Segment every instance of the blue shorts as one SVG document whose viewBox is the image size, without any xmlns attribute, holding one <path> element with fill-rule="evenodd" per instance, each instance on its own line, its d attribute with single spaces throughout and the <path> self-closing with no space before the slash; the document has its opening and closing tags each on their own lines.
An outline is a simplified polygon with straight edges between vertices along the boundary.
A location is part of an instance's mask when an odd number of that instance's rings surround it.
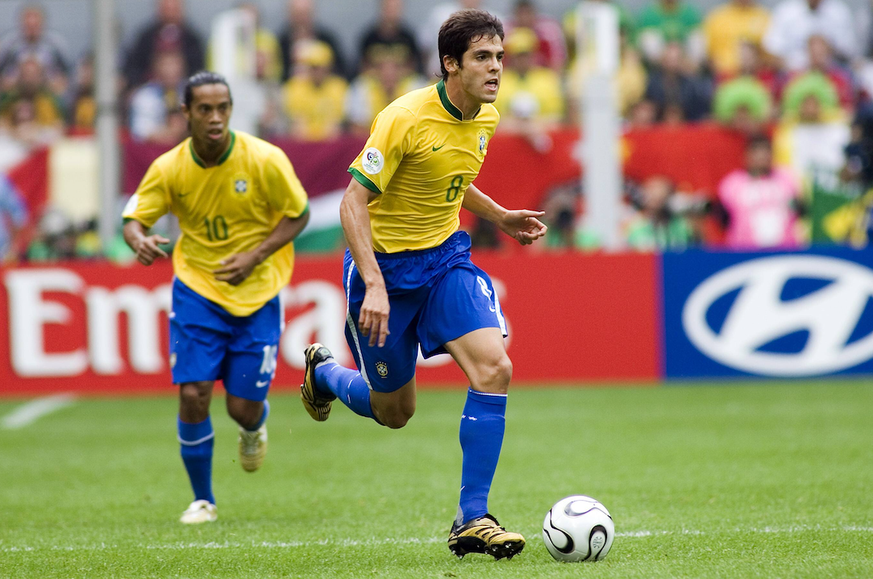
<svg viewBox="0 0 873 579">
<path fill-rule="evenodd" d="M 282 322 L 280 303 L 277 295 L 252 315 L 243 317 L 233 316 L 219 305 L 203 297 L 175 278 L 172 293 L 172 312 L 170 316 L 170 361 L 174 384 L 222 379 L 227 393 L 249 400 L 261 401 L 265 399 L 275 373 Z"/>
<path fill-rule="evenodd" d="M 437 248 L 391 254 L 375 253 L 390 297 L 389 334 L 383 347 L 369 346 L 369 339 L 361 334 L 357 325 L 365 293 L 365 286 L 348 251 L 344 260 L 344 285 L 348 302 L 346 338 L 359 370 L 371 389 L 380 392 L 394 392 L 414 378 L 419 345 L 425 358 L 445 352 L 445 344 L 477 329 L 493 327 L 501 329 L 506 337 L 506 325 L 496 293 L 489 276 L 470 261 L 470 237 L 466 232 L 458 231 Z"/>
</svg>

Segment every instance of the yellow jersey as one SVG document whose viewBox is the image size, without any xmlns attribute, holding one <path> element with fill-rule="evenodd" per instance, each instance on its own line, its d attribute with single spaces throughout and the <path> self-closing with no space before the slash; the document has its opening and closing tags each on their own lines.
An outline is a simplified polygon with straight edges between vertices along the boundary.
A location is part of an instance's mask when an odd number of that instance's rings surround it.
<svg viewBox="0 0 873 579">
<path fill-rule="evenodd" d="M 361 73 L 355 82 L 351 85 L 346 102 L 346 114 L 349 121 L 356 125 L 363 126 L 371 126 L 376 115 L 398 97 L 428 84 L 420 75 L 410 74 L 401 79 L 394 91 L 390 95 L 375 73 Z"/>
<path fill-rule="evenodd" d="M 769 11 L 765 7 L 757 5 L 745 6 L 738 6 L 732 3 L 727 3 L 712 10 L 704 22 L 703 28 L 707 43 L 707 51 L 717 74 L 734 74 L 740 70 L 741 46 L 745 41 L 759 47 L 762 43 L 762 39 L 768 28 L 770 19 Z"/>
<path fill-rule="evenodd" d="M 346 97 L 348 89 L 348 83 L 340 76 L 331 75 L 320 85 L 316 85 L 309 79 L 298 75 L 290 79 L 284 86 L 284 109 L 297 136 L 311 141 L 324 140 L 336 136 L 344 118 Z"/>
<path fill-rule="evenodd" d="M 366 188 L 380 194 L 368 205 L 374 249 L 378 252 L 390 253 L 431 248 L 440 245 L 458 229 L 460 210 L 466 190 L 477 176 L 487 153 L 487 147 L 500 119 L 497 110 L 492 104 L 483 104 L 472 118 L 464 119 L 460 110 L 449 100 L 444 82 L 413 91 L 394 101 L 375 118 L 368 141 L 363 150 L 348 169 L 353 177 Z"/>
<path fill-rule="evenodd" d="M 282 217 L 298 218 L 308 210 L 307 196 L 287 157 L 278 147 L 245 133 L 231 131 L 231 145 L 215 166 L 207 168 L 197 156 L 190 137 L 154 161 L 124 211 L 124 220 L 134 219 L 148 229 L 164 214 L 171 211 L 179 220 L 181 235 L 173 252 L 174 271 L 178 279 L 205 298 L 218 304 L 235 316 L 249 316 L 275 296 L 290 280 L 294 259 L 293 243 L 282 247 L 255 268 L 250 276 L 238 286 L 216 280 L 213 271 L 221 268 L 220 262 L 235 254 L 253 250 L 271 233 Z"/>
<path fill-rule="evenodd" d="M 514 70 L 504 70 L 500 85 L 500 90 L 495 105 L 502 116 L 517 116 L 544 121 L 559 121 L 564 117 L 565 103 L 561 78 L 554 70 L 543 67 L 535 67 L 523 76 Z"/>
</svg>

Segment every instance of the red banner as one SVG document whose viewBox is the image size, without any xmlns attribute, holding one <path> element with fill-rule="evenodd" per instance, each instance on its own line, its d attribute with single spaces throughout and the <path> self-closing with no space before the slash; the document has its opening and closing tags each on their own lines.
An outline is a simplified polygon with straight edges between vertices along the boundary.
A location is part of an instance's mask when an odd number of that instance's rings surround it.
<svg viewBox="0 0 873 579">
<path fill-rule="evenodd" d="M 0 270 L 0 395 L 28 395 L 72 391 L 86 393 L 133 393 L 169 390 L 171 382 L 167 361 L 167 313 L 170 308 L 171 265 L 165 261 L 150 268 L 139 266 L 122 267 L 106 264 L 80 264 Z M 514 381 L 533 385 L 559 382 L 574 383 L 589 381 L 655 381 L 659 375 L 657 258 L 649 255 L 512 254 L 479 254 L 473 259 L 492 276 L 510 328 L 508 350 L 514 364 Z M 299 258 L 291 285 L 282 291 L 287 323 L 281 343 L 276 388 L 292 388 L 302 380 L 303 348 L 313 340 L 321 341 L 331 346 L 342 364 L 353 365 L 344 341 L 345 299 L 341 284 L 341 261 L 337 258 Z M 421 385 L 464 384 L 464 376 L 447 355 L 420 362 L 418 376 Z"/>
<path fill-rule="evenodd" d="M 625 134 L 622 144 L 626 176 L 640 181 L 652 175 L 663 175 L 671 178 L 681 187 L 715 193 L 718 183 L 725 175 L 743 164 L 744 138 L 737 133 L 714 124 L 696 124 L 676 126 L 659 126 L 631 131 Z M 535 208 L 552 188 L 577 181 L 581 176 L 579 132 L 573 128 L 550 132 L 548 150 L 538 151 L 524 137 L 500 133 L 489 142 L 488 156 L 475 184 L 507 206 Z M 328 142 L 303 142 L 284 138 L 273 142 L 287 154 L 305 187 L 311 196 L 346 187 L 349 181 L 347 169 L 364 145 L 364 140 L 356 137 L 342 137 Z M 167 147 L 131 142 L 125 147 L 124 191 L 133 193 L 150 164 Z"/>
<path fill-rule="evenodd" d="M 306 142 L 289 139 L 277 139 L 272 142 L 283 150 L 291 161 L 305 189 L 310 196 L 315 196 L 338 189 L 345 189 L 350 179 L 347 169 L 361 151 L 365 141 L 355 137 L 341 137 L 330 141 L 318 142 Z M 165 146 L 131 141 L 125 145 L 123 191 L 133 194 L 151 163 L 169 148 Z"/>
<path fill-rule="evenodd" d="M 627 177 L 640 181 L 654 175 L 663 175 L 674 181 L 680 189 L 702 191 L 715 198 L 720 180 L 733 170 L 744 166 L 745 137 L 741 134 L 715 124 L 703 123 L 677 126 L 662 125 L 628 132 L 624 137 L 625 159 L 624 172 Z"/>
</svg>

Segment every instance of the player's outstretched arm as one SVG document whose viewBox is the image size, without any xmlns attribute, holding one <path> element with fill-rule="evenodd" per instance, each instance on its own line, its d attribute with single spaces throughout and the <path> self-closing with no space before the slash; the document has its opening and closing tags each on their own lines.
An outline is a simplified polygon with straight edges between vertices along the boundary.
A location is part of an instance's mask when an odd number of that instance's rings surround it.
<svg viewBox="0 0 873 579">
<path fill-rule="evenodd" d="M 544 211 L 518 210 L 508 210 L 501 206 L 474 185 L 470 185 L 466 191 L 463 202 L 463 207 L 479 217 L 495 223 L 503 232 L 517 240 L 521 245 L 529 245 L 539 238 L 544 236 L 548 228 L 538 218 L 544 215 Z"/>
<path fill-rule="evenodd" d="M 255 267 L 265 260 L 276 251 L 294 240 L 300 233 L 308 222 L 310 214 L 308 210 L 300 216 L 292 219 L 286 216 L 282 217 L 273 230 L 258 247 L 251 251 L 234 254 L 221 262 L 222 267 L 212 272 L 217 280 L 226 282 L 232 285 L 239 285 L 250 276 Z"/>
<path fill-rule="evenodd" d="M 125 241 L 131 248 L 135 252 L 137 260 L 144 265 L 148 266 L 152 264 L 157 257 L 167 257 L 167 255 L 159 246 L 159 244 L 165 244 L 170 242 L 170 240 L 162 236 L 156 234 L 150 235 L 146 235 L 146 228 L 139 222 L 135 220 L 130 220 L 125 223 L 123 230 L 123 236 Z"/>
<path fill-rule="evenodd" d="M 383 347 L 388 335 L 389 302 L 384 280 L 374 253 L 369 215 L 367 205 L 377 195 L 352 178 L 340 206 L 340 214 L 343 230 L 353 259 L 366 288 L 365 295 L 358 321 L 358 327 L 362 334 L 369 337 L 369 345 Z"/>
</svg>

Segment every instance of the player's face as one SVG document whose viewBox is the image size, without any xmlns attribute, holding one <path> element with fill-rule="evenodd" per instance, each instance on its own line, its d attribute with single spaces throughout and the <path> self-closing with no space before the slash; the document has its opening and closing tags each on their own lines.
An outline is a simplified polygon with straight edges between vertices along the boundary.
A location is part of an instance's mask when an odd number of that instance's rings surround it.
<svg viewBox="0 0 873 579">
<path fill-rule="evenodd" d="M 229 137 L 229 120 L 232 110 L 232 106 L 228 88 L 222 84 L 208 84 L 194 88 L 192 92 L 193 98 L 190 107 L 182 109 L 190 126 L 191 133 L 194 140 L 208 145 L 226 142 Z"/>
<path fill-rule="evenodd" d="M 501 38 L 497 35 L 490 37 L 484 37 L 472 42 L 467 50 L 463 55 L 461 65 L 458 69 L 458 75 L 464 92 L 473 100 L 480 103 L 492 103 L 496 100 L 503 68 L 503 62 L 504 51 Z"/>
</svg>

